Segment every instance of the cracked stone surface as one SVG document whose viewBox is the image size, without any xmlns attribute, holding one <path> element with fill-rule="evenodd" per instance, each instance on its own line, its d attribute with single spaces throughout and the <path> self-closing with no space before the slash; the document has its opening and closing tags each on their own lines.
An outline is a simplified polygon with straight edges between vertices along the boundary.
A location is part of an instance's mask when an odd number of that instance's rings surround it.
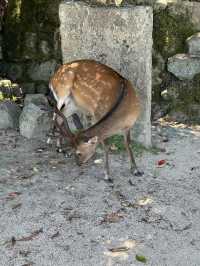
<svg viewBox="0 0 200 266">
<path fill-rule="evenodd" d="M 53 265 L 60 266 L 127 265 L 142 265 L 135 257 L 137 253 L 145 256 L 147 260 L 146 265 L 161 266 L 179 266 L 200 265 L 200 168 L 199 164 L 200 156 L 200 127 L 189 128 L 176 124 L 161 123 L 153 127 L 153 141 L 163 149 L 157 154 L 146 152 L 136 158 L 137 164 L 144 172 L 144 177 L 131 177 L 128 167 L 128 159 L 126 153 L 110 154 L 111 165 L 114 182 L 113 186 L 103 181 L 103 163 L 94 164 L 93 160 L 82 167 L 77 166 L 73 158 L 66 158 L 61 154 L 55 153 L 55 147 L 50 147 L 44 142 L 37 140 L 27 140 L 14 131 L 0 131 L 0 259 L 0 266 L 20 266 L 25 265 L 48 266 Z M 163 167 L 157 167 L 158 160 L 167 160 Z M 103 154 L 99 152 L 95 158 L 103 158 Z M 132 187 L 127 180 L 132 179 Z"/>
</svg>

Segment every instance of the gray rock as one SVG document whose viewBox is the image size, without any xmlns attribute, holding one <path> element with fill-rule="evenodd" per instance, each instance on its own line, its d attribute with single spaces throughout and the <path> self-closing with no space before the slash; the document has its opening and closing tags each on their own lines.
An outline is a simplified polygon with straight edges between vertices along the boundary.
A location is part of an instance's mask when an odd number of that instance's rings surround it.
<svg viewBox="0 0 200 266">
<path fill-rule="evenodd" d="M 200 58 L 198 57 L 185 54 L 178 54 L 174 56 L 169 58 L 168 61 L 167 67 L 169 72 L 173 73 L 175 76 L 181 80 L 185 80 L 186 79 L 191 80 L 196 74 L 200 73 Z"/>
<path fill-rule="evenodd" d="M 156 103 L 152 103 L 152 121 L 158 120 L 158 119 L 162 117 L 166 114 L 166 110 L 165 106 L 161 106 Z"/>
<path fill-rule="evenodd" d="M 188 53 L 192 55 L 195 55 L 200 56 L 200 32 L 197 33 L 188 38 L 186 41 L 188 48 Z"/>
<path fill-rule="evenodd" d="M 133 7 L 128 6 L 119 8 L 113 7 L 92 7 L 82 2 L 73 2 L 62 2 L 59 9 L 61 40 L 63 63 L 74 60 L 87 58 L 94 59 L 110 66 L 132 82 L 137 89 L 143 107 L 140 118 L 135 128 L 138 133 L 137 139 L 147 146 L 151 144 L 151 124 L 150 120 L 151 112 L 151 98 L 152 46 L 152 27 L 153 23 L 152 8 L 139 6 Z"/>
<path fill-rule="evenodd" d="M 168 120 L 175 121 L 179 123 L 185 123 L 189 122 L 190 119 L 189 118 L 187 114 L 181 111 L 173 110 L 167 115 Z"/>
<path fill-rule="evenodd" d="M 48 85 L 43 83 L 41 83 L 37 85 L 36 88 L 36 92 L 42 94 L 47 94 L 47 93 L 49 89 Z"/>
<path fill-rule="evenodd" d="M 1 116 L 0 123 L 0 129 L 8 129 L 10 128 L 14 129 L 18 128 L 19 124 L 19 117 L 21 113 L 21 109 L 18 105 L 13 102 L 10 101 L 0 102 L 0 118 Z"/>
<path fill-rule="evenodd" d="M 42 40 L 39 45 L 39 48 L 41 52 L 44 57 L 48 57 L 50 54 L 51 50 L 48 42 L 44 40 Z"/>
<path fill-rule="evenodd" d="M 33 82 L 29 82 L 21 84 L 23 92 L 26 94 L 34 94 L 36 92 L 35 85 Z"/>
<path fill-rule="evenodd" d="M 29 103 L 34 103 L 32 104 L 39 106 L 37 107 L 42 106 L 48 106 L 48 101 L 46 97 L 45 98 L 44 94 L 28 94 L 25 96 L 24 103 L 25 106 L 31 104 Z"/>
<path fill-rule="evenodd" d="M 23 55 L 25 59 L 31 59 L 35 57 L 36 52 L 37 38 L 37 34 L 32 32 L 27 32 L 25 33 L 24 50 Z"/>
<path fill-rule="evenodd" d="M 9 63 L 8 66 L 7 73 L 10 79 L 14 81 L 21 79 L 23 74 L 23 66 L 21 64 L 13 63 Z"/>
<path fill-rule="evenodd" d="M 29 139 L 33 138 L 36 139 L 42 139 L 46 138 L 46 136 L 50 129 L 52 121 L 52 113 L 49 111 L 42 110 L 40 107 L 32 103 L 30 103 L 24 107 L 22 113 L 20 117 L 19 122 L 20 131 L 21 135 Z"/>
<path fill-rule="evenodd" d="M 28 72 L 29 77 L 34 81 L 40 81 L 38 80 L 44 81 L 48 81 L 50 77 L 54 72 L 57 65 L 56 61 L 55 60 L 51 60 L 41 63 L 34 63 L 29 67 Z"/>
</svg>

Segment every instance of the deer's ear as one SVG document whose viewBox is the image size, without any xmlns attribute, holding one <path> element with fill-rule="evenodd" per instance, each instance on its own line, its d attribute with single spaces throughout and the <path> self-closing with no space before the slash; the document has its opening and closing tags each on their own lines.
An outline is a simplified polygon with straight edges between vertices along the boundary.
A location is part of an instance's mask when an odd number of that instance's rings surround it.
<svg viewBox="0 0 200 266">
<path fill-rule="evenodd" d="M 88 140 L 88 144 L 93 144 L 93 145 L 98 143 L 98 136 L 96 136 L 92 137 L 92 138 Z"/>
</svg>

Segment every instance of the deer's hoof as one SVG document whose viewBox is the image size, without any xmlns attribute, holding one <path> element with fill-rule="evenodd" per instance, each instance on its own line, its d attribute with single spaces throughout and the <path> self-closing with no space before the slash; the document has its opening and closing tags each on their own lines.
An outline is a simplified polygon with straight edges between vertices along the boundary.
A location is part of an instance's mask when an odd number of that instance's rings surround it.
<svg viewBox="0 0 200 266">
<path fill-rule="evenodd" d="M 135 170 L 131 170 L 132 174 L 135 176 L 140 177 L 144 175 L 144 172 L 137 169 L 133 169 Z"/>
<path fill-rule="evenodd" d="M 47 141 L 45 142 L 49 145 L 51 145 L 53 142 L 51 137 L 48 137 Z"/>
<path fill-rule="evenodd" d="M 56 150 L 58 153 L 62 153 L 63 151 L 61 148 L 57 147 Z"/>
<path fill-rule="evenodd" d="M 104 181 L 110 184 L 113 184 L 114 182 L 113 178 L 112 178 L 106 173 L 105 172 Z"/>
<path fill-rule="evenodd" d="M 64 157 L 67 158 L 71 158 L 72 157 L 72 153 L 71 153 L 64 151 L 63 150 Z"/>
</svg>

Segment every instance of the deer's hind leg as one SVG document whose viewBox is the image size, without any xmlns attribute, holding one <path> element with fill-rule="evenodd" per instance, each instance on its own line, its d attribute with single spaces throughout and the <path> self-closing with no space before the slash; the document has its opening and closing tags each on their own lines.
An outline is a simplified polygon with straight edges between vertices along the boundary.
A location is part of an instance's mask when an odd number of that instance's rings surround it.
<svg viewBox="0 0 200 266">
<path fill-rule="evenodd" d="M 102 146 L 104 150 L 104 180 L 110 183 L 113 183 L 113 180 L 110 175 L 109 159 L 109 146 L 107 144 L 106 140 L 102 140 L 104 141 L 101 141 Z"/>
</svg>

